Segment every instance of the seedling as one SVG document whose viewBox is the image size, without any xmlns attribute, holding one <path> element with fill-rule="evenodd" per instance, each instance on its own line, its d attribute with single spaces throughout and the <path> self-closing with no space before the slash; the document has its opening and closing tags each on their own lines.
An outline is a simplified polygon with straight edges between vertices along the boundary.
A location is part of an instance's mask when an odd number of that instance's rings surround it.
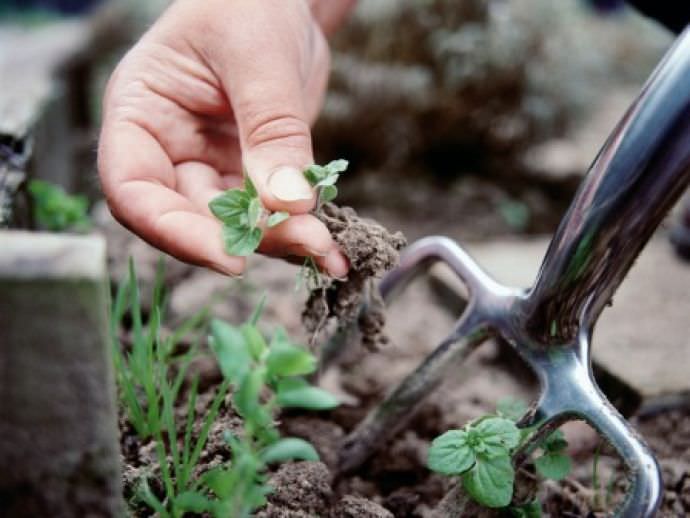
<svg viewBox="0 0 690 518">
<path fill-rule="evenodd" d="M 212 212 L 223 224 L 223 237 L 226 252 L 230 255 L 239 256 L 247 256 L 253 253 L 258 247 L 263 236 L 263 227 L 275 227 L 290 216 L 285 212 L 269 212 L 262 205 L 255 187 L 249 177 L 245 175 L 244 189 L 237 188 L 228 190 L 210 202 L 209 207 Z"/>
<path fill-rule="evenodd" d="M 512 499 L 515 480 L 515 470 L 512 463 L 512 456 L 529 438 L 538 427 L 518 428 L 514 422 L 522 416 L 521 408 L 527 409 L 525 404 L 515 400 L 499 403 L 496 415 L 486 415 L 467 424 L 461 429 L 451 430 L 434 439 L 429 450 L 428 463 L 429 468 L 444 475 L 459 476 L 464 489 L 470 497 L 480 504 L 492 508 L 508 507 Z M 568 444 L 561 431 L 556 430 L 537 446 L 543 452 L 534 462 L 536 470 L 542 477 L 559 480 L 567 476 L 571 467 L 571 460 L 563 453 Z M 510 511 L 517 516 L 534 516 L 534 504 L 530 503 L 519 507 L 511 507 Z"/>
<path fill-rule="evenodd" d="M 198 391 L 198 377 L 192 381 L 186 399 L 187 415 L 181 428 L 175 419 L 175 411 L 190 362 L 199 353 L 196 344 L 180 356 L 174 354 L 177 344 L 190 333 L 202 331 L 207 322 L 206 311 L 199 312 L 164 340 L 161 335 L 164 314 L 163 265 L 159 264 L 154 287 L 150 319 L 144 322 L 134 264 L 130 261 L 129 277 L 119 288 L 112 307 L 111 330 L 114 361 L 121 400 L 129 421 L 142 441 L 153 440 L 163 488 L 162 496 L 154 493 L 145 477 L 141 481 L 135 496 L 162 517 L 180 517 L 186 512 L 208 512 L 216 516 L 244 517 L 263 504 L 270 489 L 266 484 L 264 472 L 268 464 L 294 459 L 318 460 L 318 455 L 310 444 L 299 438 L 281 438 L 273 420 L 273 413 L 280 408 L 331 409 L 339 403 L 331 394 L 308 383 L 303 377 L 316 369 L 316 358 L 305 349 L 292 343 L 283 329 L 276 330 L 270 342 L 266 342 L 256 325 L 263 305 L 263 300 L 248 323 L 236 327 L 215 319 L 211 324 L 211 344 L 225 379 L 216 390 L 198 433 L 194 432 Z M 244 420 L 244 432 L 239 438 L 226 433 L 226 439 L 232 452 L 232 462 L 195 477 L 201 455 L 208 440 L 210 430 L 231 386 L 234 407 Z M 119 334 L 126 312 L 132 317 L 132 348 L 123 347 Z"/>
<path fill-rule="evenodd" d="M 91 224 L 88 214 L 88 201 L 84 195 L 68 195 L 62 187 L 42 180 L 32 180 L 29 184 L 28 190 L 31 195 L 33 207 L 33 216 L 37 224 L 44 229 L 57 232 L 66 230 L 85 231 L 89 229 Z"/>
<path fill-rule="evenodd" d="M 300 408 L 314 410 L 328 410 L 338 405 L 337 399 L 327 392 L 308 383 L 303 376 L 310 374 L 316 369 L 316 358 L 306 349 L 291 342 L 281 327 L 275 331 L 269 343 L 256 328 L 258 310 L 250 321 L 238 327 L 216 320 L 211 323 L 211 344 L 225 378 L 234 387 L 233 404 L 243 419 L 243 433 L 238 436 L 226 433 L 226 439 L 232 451 L 232 464 L 210 470 L 200 479 L 205 494 L 193 491 L 178 496 L 177 504 L 180 508 L 198 513 L 207 512 L 217 517 L 249 517 L 252 512 L 266 503 L 266 496 L 271 490 L 266 481 L 265 471 L 268 464 L 290 460 L 318 460 L 318 455 L 312 445 L 300 438 L 281 438 L 273 420 L 273 413 L 280 408 Z"/>
<path fill-rule="evenodd" d="M 323 204 L 332 201 L 337 197 L 338 191 L 335 185 L 340 175 L 348 168 L 348 161 L 341 159 L 329 162 L 326 166 L 313 165 L 308 167 L 304 172 L 305 177 L 313 187 L 317 188 L 317 204 L 316 211 L 318 212 Z"/>
<path fill-rule="evenodd" d="M 229 189 L 212 200 L 209 204 L 210 211 L 222 222 L 224 246 L 227 253 L 234 256 L 249 256 L 258 248 L 263 237 L 264 229 L 275 227 L 289 218 L 289 214 L 283 211 L 271 212 L 263 206 L 256 189 L 249 177 L 245 173 L 244 188 Z M 348 162 L 344 160 L 335 160 L 324 166 L 314 165 L 308 167 L 304 172 L 305 177 L 317 191 L 317 212 L 323 203 L 333 200 L 337 195 L 337 189 L 335 185 L 341 173 L 346 170 Z"/>
<path fill-rule="evenodd" d="M 135 267 L 130 259 L 128 278 L 120 285 L 113 304 L 111 319 L 112 350 L 121 403 L 129 420 L 140 439 L 154 441 L 156 460 L 160 467 L 164 496 L 162 500 L 153 493 L 144 477 L 137 491 L 138 498 L 162 516 L 181 516 L 181 511 L 176 504 L 177 496 L 193 487 L 192 475 L 208 439 L 209 432 L 229 387 L 228 381 L 217 389 L 197 436 L 193 437 L 192 431 L 196 416 L 194 411 L 197 395 L 198 379 L 194 379 L 187 395 L 188 411 L 183 434 L 179 434 L 174 411 L 190 363 L 197 354 L 196 344 L 185 354 L 174 355 L 177 344 L 188 335 L 201 329 L 206 321 L 206 312 L 202 311 L 188 320 L 165 339 L 161 335 L 164 313 L 163 290 L 163 264 L 159 262 L 153 293 L 150 319 L 144 322 Z M 119 333 L 126 313 L 130 314 L 132 343 L 128 352 L 121 342 Z"/>
</svg>

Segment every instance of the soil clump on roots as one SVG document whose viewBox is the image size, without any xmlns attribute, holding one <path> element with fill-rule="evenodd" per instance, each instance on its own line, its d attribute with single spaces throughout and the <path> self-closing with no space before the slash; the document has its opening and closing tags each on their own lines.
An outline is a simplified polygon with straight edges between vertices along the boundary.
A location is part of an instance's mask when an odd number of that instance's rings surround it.
<svg viewBox="0 0 690 518">
<path fill-rule="evenodd" d="M 408 243 L 401 232 L 391 232 L 375 221 L 359 217 L 353 208 L 341 207 L 328 203 L 323 206 L 318 215 L 319 219 L 324 222 L 334 239 L 350 262 L 350 271 L 345 279 L 332 279 L 325 284 L 313 288 L 307 301 L 302 317 L 305 327 L 312 335 L 312 344 L 330 319 L 336 320 L 340 329 L 356 324 L 361 334 L 363 345 L 371 350 L 387 343 L 388 339 L 384 332 L 385 314 L 383 301 L 373 281 L 391 269 L 398 263 L 400 250 Z"/>
</svg>

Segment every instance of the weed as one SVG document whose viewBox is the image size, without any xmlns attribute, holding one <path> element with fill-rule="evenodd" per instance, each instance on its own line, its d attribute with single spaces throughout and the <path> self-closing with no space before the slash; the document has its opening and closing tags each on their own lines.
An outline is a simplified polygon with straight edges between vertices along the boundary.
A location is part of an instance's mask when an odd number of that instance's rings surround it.
<svg viewBox="0 0 690 518">
<path fill-rule="evenodd" d="M 266 209 L 262 204 L 257 191 L 249 177 L 245 173 L 244 188 L 229 189 L 212 200 L 209 204 L 210 211 L 222 222 L 224 246 L 226 251 L 229 255 L 240 256 L 249 256 L 259 247 L 265 228 L 273 228 L 289 218 L 289 213 L 280 211 L 274 213 Z M 304 170 L 304 176 L 317 191 L 317 212 L 323 203 L 333 200 L 337 194 L 337 189 L 335 185 L 341 173 L 346 170 L 348 163 L 344 160 L 335 160 L 324 166 L 313 165 Z"/>
<path fill-rule="evenodd" d="M 264 304 L 263 299 L 248 322 L 238 327 L 215 319 L 210 324 L 210 342 L 225 380 L 217 389 L 197 437 L 193 434 L 198 390 L 198 377 L 192 382 L 186 401 L 187 412 L 182 433 L 178 433 L 175 411 L 189 364 L 197 353 L 197 346 L 176 357 L 174 351 L 181 338 L 202 328 L 207 320 L 205 311 L 191 318 L 167 338 L 160 336 L 163 316 L 163 268 L 161 262 L 157 272 L 149 321 L 144 325 L 134 265 L 130 260 L 129 277 L 119 288 L 113 304 L 111 326 L 114 360 L 122 404 L 135 431 L 142 440 L 153 439 L 163 487 L 163 498 L 158 497 L 144 478 L 140 483 L 136 497 L 162 517 L 180 517 L 186 512 L 207 513 L 217 516 L 243 518 L 264 504 L 270 489 L 266 482 L 265 470 L 269 464 L 293 459 L 318 460 L 318 455 L 310 444 L 299 438 L 281 438 L 273 419 L 274 412 L 280 408 L 331 409 L 339 403 L 331 394 L 308 383 L 304 377 L 316 369 L 316 358 L 304 348 L 292 343 L 282 328 L 277 329 L 268 343 L 256 326 Z M 198 477 L 194 475 L 214 421 L 231 386 L 233 390 L 233 405 L 243 419 L 243 433 L 237 437 L 227 432 L 225 437 L 232 454 L 232 462 L 213 469 Z M 119 332 L 126 312 L 132 316 L 131 347 L 127 352 L 120 342 Z"/>
<path fill-rule="evenodd" d="M 208 512 L 217 517 L 230 516 L 240 518 L 250 516 L 251 512 L 265 504 L 270 488 L 266 482 L 265 470 L 270 463 L 291 460 L 318 460 L 318 455 L 311 444 L 299 438 L 281 438 L 273 420 L 273 413 L 280 408 L 300 408 L 314 410 L 332 409 L 339 403 L 331 394 L 308 383 L 303 376 L 310 374 L 316 370 L 316 358 L 306 349 L 291 342 L 282 328 L 278 328 L 268 343 L 256 327 L 260 312 L 258 308 L 250 321 L 238 327 L 218 320 L 211 322 L 211 345 L 225 378 L 234 387 L 233 402 L 235 408 L 243 419 L 243 433 L 237 436 L 227 433 L 225 437 L 232 452 L 232 465 L 214 468 L 202 477 L 201 483 L 204 493 L 190 492 L 179 496 L 178 504 L 186 510 L 197 512 Z"/>
<path fill-rule="evenodd" d="M 331 201 L 335 199 L 338 193 L 337 187 L 335 185 L 340 175 L 348 168 L 348 161 L 341 159 L 329 162 L 326 166 L 313 165 L 308 167 L 304 172 L 305 177 L 309 182 L 317 191 L 317 200 L 316 211 L 318 212 L 323 204 Z"/>
<path fill-rule="evenodd" d="M 226 381 L 217 389 L 198 436 L 194 440 L 192 430 L 195 419 L 195 407 L 199 379 L 194 379 L 187 395 L 187 412 L 184 435 L 179 438 L 175 418 L 175 409 L 190 362 L 197 355 L 197 345 L 192 346 L 186 353 L 174 356 L 176 345 L 191 332 L 199 330 L 207 319 L 205 310 L 185 322 L 167 338 L 161 337 L 161 324 L 164 316 L 163 289 L 163 264 L 159 263 L 154 287 L 151 314 L 145 327 L 135 267 L 130 259 L 129 276 L 119 287 L 112 307 L 111 326 L 112 349 L 120 399 L 129 420 L 140 439 L 154 441 L 156 459 L 160 467 L 165 497 L 161 501 L 151 490 L 146 479 L 142 480 L 137 492 L 137 497 L 162 516 L 181 516 L 182 510 L 177 503 L 178 496 L 193 487 L 192 473 L 206 444 L 211 426 L 215 420 L 230 384 Z M 119 332 L 126 314 L 131 316 L 131 347 L 127 350 L 120 341 Z"/>
<path fill-rule="evenodd" d="M 92 226 L 88 215 L 88 201 L 84 195 L 68 195 L 62 187 L 42 180 L 32 180 L 29 184 L 28 190 L 31 195 L 33 207 L 33 216 L 37 224 L 42 228 L 52 231 L 63 231 L 67 230 L 86 231 Z"/>
<path fill-rule="evenodd" d="M 480 504 L 492 508 L 508 507 L 512 499 L 515 480 L 515 472 L 512 462 L 512 454 L 528 442 L 537 427 L 518 428 L 516 422 L 526 412 L 527 407 L 522 401 L 512 399 L 499 402 L 496 414 L 483 416 L 467 424 L 461 429 L 447 431 L 432 442 L 429 452 L 428 465 L 431 470 L 450 476 L 460 476 L 463 487 L 470 497 Z M 568 445 L 562 433 L 558 429 L 536 445 L 541 453 L 534 461 L 536 470 L 542 477 L 559 480 L 567 476 L 571 468 L 571 460 L 564 452 Z M 516 516 L 538 516 L 534 502 L 525 505 L 510 507 L 510 512 Z"/>
</svg>

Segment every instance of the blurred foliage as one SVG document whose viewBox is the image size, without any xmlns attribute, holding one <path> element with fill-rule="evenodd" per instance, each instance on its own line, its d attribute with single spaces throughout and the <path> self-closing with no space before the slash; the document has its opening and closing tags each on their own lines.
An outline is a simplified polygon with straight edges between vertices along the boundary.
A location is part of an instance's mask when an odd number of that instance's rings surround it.
<svg viewBox="0 0 690 518">
<path fill-rule="evenodd" d="M 441 178 L 452 178 L 464 172 L 506 174 L 523 167 L 521 159 L 528 147 L 547 139 L 562 135 L 611 84 L 610 78 L 639 81 L 648 74 L 669 39 L 626 10 L 619 16 L 602 19 L 577 0 L 463 0 L 361 0 L 351 21 L 335 38 L 331 86 L 322 116 L 315 129 L 315 146 L 321 156 L 347 156 L 358 169 L 429 171 Z"/>
<path fill-rule="evenodd" d="M 84 232 L 90 229 L 91 223 L 88 213 L 88 199 L 82 195 L 70 195 L 60 186 L 41 180 L 31 180 L 28 188 L 32 198 L 33 208 L 33 216 L 35 221 L 41 229 L 58 232 L 67 231 Z"/>
</svg>

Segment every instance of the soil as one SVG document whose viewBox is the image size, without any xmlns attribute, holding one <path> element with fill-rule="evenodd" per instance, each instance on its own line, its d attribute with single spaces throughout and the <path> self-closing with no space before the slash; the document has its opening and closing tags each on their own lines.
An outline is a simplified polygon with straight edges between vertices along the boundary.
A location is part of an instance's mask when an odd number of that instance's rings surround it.
<svg viewBox="0 0 690 518">
<path fill-rule="evenodd" d="M 344 280 L 335 279 L 328 281 L 327 285 L 314 288 L 307 301 L 302 317 L 306 329 L 313 335 L 312 343 L 331 319 L 339 326 L 346 328 L 356 323 L 361 335 L 362 342 L 369 350 L 375 350 L 378 346 L 388 344 L 388 337 L 384 334 L 385 319 L 384 304 L 373 282 L 395 266 L 398 262 L 399 252 L 406 244 L 406 240 L 401 232 L 392 233 L 375 221 L 359 217 L 352 207 L 340 207 L 328 202 L 319 212 L 318 216 L 326 225 L 334 239 L 350 262 L 350 271 Z M 368 308 L 365 313 L 360 312 L 364 304 Z"/>
<path fill-rule="evenodd" d="M 340 477 L 334 472 L 338 444 L 382 397 L 423 359 L 452 327 L 455 319 L 441 303 L 424 278 L 413 281 L 407 289 L 386 311 L 385 331 L 390 345 L 373 352 L 364 347 L 354 347 L 320 378 L 322 386 L 337 394 L 344 403 L 332 412 L 286 412 L 278 417 L 283 434 L 311 440 L 321 457 L 321 463 L 284 464 L 269 475 L 274 491 L 259 516 L 298 518 L 312 516 L 327 518 L 359 516 L 427 518 L 455 483 L 424 468 L 429 442 L 437 435 L 494 409 L 497 401 L 506 395 L 532 401 L 536 394 L 536 381 L 510 349 L 492 341 L 483 345 L 421 406 L 406 428 L 356 472 Z M 178 322 L 197 311 L 211 299 L 217 299 L 211 313 L 236 323 L 245 320 L 264 291 L 270 294 L 261 325 L 270 328 L 281 323 L 296 340 L 309 338 L 301 331 L 299 303 L 293 290 L 296 267 L 255 257 L 244 280 L 227 280 L 215 274 L 171 261 L 166 279 L 170 291 L 171 319 Z M 545 517 L 607 517 L 624 495 L 627 480 L 618 457 L 583 423 L 568 423 L 564 428 L 574 461 L 574 470 L 564 482 L 540 482 L 537 497 L 542 503 Z M 633 423 L 655 452 L 663 471 L 666 490 L 661 517 L 690 516 L 690 409 L 677 409 L 656 415 L 633 418 Z M 140 443 L 124 418 L 120 422 L 126 498 L 133 496 L 134 482 L 144 473 L 152 475 L 151 490 L 161 494 L 152 443 Z M 202 456 L 199 472 L 231 460 L 221 432 L 238 428 L 241 422 L 227 399 Z M 158 255 L 137 241 L 124 244 L 122 229 L 115 231 L 122 246 L 111 247 L 113 272 L 124 272 L 128 254 L 136 250 L 138 270 L 145 285 L 152 279 Z M 207 392 L 199 397 L 197 412 L 202 416 L 221 377 L 211 357 L 200 357 L 193 366 Z M 355 215 L 348 211 L 344 216 L 327 212 L 334 233 L 362 235 L 362 227 L 351 223 Z M 396 258 L 398 238 L 386 240 L 387 246 L 373 264 L 385 265 Z M 133 508 L 135 516 L 147 516 L 145 508 Z M 353 264 L 359 264 L 357 253 L 347 252 Z M 595 457 L 599 489 L 593 482 Z M 435 227 L 448 229 L 455 222 L 446 222 Z M 178 414 L 182 423 L 185 409 L 180 408 Z M 345 243 L 357 244 L 354 236 Z"/>
</svg>

